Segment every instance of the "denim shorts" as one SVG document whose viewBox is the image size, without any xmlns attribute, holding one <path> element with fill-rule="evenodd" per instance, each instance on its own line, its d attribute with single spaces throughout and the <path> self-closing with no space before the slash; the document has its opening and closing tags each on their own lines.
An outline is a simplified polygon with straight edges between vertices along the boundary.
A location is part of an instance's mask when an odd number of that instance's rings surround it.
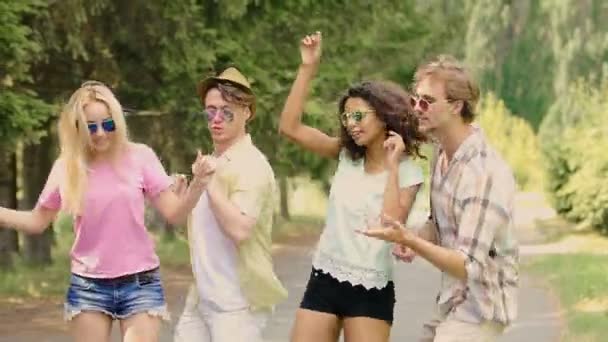
<svg viewBox="0 0 608 342">
<path fill-rule="evenodd" d="M 156 269 L 110 279 L 96 278 L 90 278 L 72 274 L 66 297 L 65 308 L 65 319 L 69 321 L 78 314 L 84 311 L 92 311 L 104 313 L 114 319 L 124 319 L 134 314 L 145 313 L 160 317 L 164 320 L 170 319 L 160 278 L 160 273 L 157 267 Z"/>
</svg>

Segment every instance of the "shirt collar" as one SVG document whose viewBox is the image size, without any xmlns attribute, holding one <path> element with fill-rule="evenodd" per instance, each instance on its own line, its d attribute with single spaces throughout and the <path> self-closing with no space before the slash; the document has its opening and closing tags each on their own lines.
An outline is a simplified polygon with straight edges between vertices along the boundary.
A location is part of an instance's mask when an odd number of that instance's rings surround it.
<svg viewBox="0 0 608 342">
<path fill-rule="evenodd" d="M 252 140 L 250 134 L 246 134 L 246 135 L 237 140 L 237 141 L 219 156 L 217 157 L 220 158 L 224 158 L 228 161 L 232 160 L 235 156 L 252 144 Z"/>
<path fill-rule="evenodd" d="M 477 150 L 480 146 L 484 144 L 485 139 L 484 134 L 482 128 L 475 124 L 471 124 L 472 132 L 460 145 L 456 151 L 451 161 L 452 163 L 459 160 L 473 150 Z M 439 145 L 439 153 L 443 155 L 445 151 Z"/>
</svg>

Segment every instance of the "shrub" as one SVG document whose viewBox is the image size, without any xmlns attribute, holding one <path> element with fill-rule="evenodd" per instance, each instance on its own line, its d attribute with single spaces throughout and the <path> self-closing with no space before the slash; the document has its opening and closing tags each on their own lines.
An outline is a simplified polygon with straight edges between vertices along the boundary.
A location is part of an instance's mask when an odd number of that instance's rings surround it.
<svg viewBox="0 0 608 342">
<path fill-rule="evenodd" d="M 512 168 L 519 187 L 524 190 L 543 190 L 543 170 L 541 164 L 541 154 L 539 144 L 536 136 L 530 124 L 522 118 L 512 115 L 505 106 L 502 100 L 497 99 L 495 95 L 491 93 L 487 93 L 482 98 L 479 104 L 478 110 L 479 116 L 479 123 L 491 144 L 505 159 Z"/>
<path fill-rule="evenodd" d="M 581 81 L 573 85 L 568 92 L 553 105 L 545 121 L 541 127 L 542 149 L 547 168 L 548 190 L 556 210 L 569 219 L 587 224 L 605 231 L 608 226 L 608 184 L 605 180 L 608 170 L 608 99 L 606 95 L 608 91 L 608 81 L 598 88 L 594 88 Z"/>
</svg>

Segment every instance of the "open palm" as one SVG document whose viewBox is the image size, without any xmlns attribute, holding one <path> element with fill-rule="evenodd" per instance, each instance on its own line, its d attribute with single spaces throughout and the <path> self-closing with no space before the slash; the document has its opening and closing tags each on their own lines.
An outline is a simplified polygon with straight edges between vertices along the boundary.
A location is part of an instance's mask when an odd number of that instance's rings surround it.
<svg viewBox="0 0 608 342">
<path fill-rule="evenodd" d="M 382 225 L 379 227 L 374 227 L 364 231 L 359 231 L 364 235 L 381 240 L 400 244 L 404 242 L 412 233 L 408 230 L 399 222 L 390 217 L 383 215 L 382 220 Z"/>
<path fill-rule="evenodd" d="M 302 63 L 306 65 L 318 64 L 321 56 L 322 37 L 320 32 L 317 31 L 316 34 L 308 35 L 301 40 L 300 44 L 300 48 Z"/>
</svg>

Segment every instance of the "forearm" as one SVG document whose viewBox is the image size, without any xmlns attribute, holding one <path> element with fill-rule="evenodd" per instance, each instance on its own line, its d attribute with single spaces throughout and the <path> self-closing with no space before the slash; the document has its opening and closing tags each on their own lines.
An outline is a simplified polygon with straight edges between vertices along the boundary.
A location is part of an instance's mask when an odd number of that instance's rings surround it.
<svg viewBox="0 0 608 342">
<path fill-rule="evenodd" d="M 300 65 L 297 75 L 286 101 L 284 108 L 281 114 L 280 123 L 279 127 L 281 132 L 289 137 L 292 132 L 301 124 L 301 117 L 304 110 L 306 99 L 310 90 L 310 84 L 316 73 L 317 65 Z"/>
<path fill-rule="evenodd" d="M 399 180 L 398 169 L 394 168 L 389 169 L 388 178 L 385 187 L 383 199 L 383 205 L 382 212 L 386 215 L 399 221 L 399 222 L 403 222 L 405 218 L 406 214 L 400 204 L 400 197 Z"/>
<path fill-rule="evenodd" d="M 425 222 L 422 227 L 419 228 L 416 232 L 419 237 L 434 244 L 438 244 L 436 230 L 432 220 L 428 219 L 430 220 L 425 221 Z"/>
<path fill-rule="evenodd" d="M 217 186 L 210 186 L 208 191 L 210 206 L 219 224 L 224 231 L 237 245 L 248 238 L 253 225 L 253 220 L 245 215 Z"/>
<path fill-rule="evenodd" d="M 460 252 L 437 245 L 418 236 L 412 235 L 411 237 L 401 242 L 419 255 L 441 270 L 460 280 L 466 280 L 467 276 L 467 272 L 465 266 L 465 256 Z"/>
<path fill-rule="evenodd" d="M 177 205 L 174 207 L 172 212 L 168 215 L 167 219 L 172 225 L 176 225 L 183 224 L 186 220 L 188 216 L 191 212 L 198 202 L 202 194 L 206 188 L 205 184 L 197 180 L 193 180 L 188 187 L 180 197 L 179 194 L 175 194 L 178 198 Z"/>
<path fill-rule="evenodd" d="M 50 225 L 50 221 L 45 223 L 34 211 L 19 211 L 0 207 L 0 227 L 10 228 L 29 234 L 36 234 L 41 233 Z"/>
</svg>

